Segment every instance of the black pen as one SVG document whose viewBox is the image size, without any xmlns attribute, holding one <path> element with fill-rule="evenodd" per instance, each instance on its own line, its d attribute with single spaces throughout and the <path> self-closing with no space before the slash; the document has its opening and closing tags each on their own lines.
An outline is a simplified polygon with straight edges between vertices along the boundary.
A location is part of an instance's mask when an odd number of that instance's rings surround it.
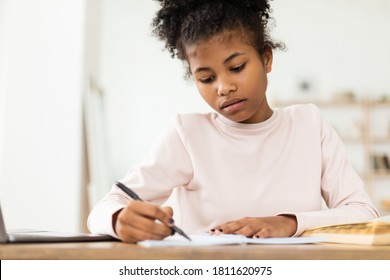
<svg viewBox="0 0 390 280">
<path fill-rule="evenodd" d="M 135 200 L 143 201 L 135 192 L 120 182 L 119 181 L 115 181 L 115 185 L 128 195 Z M 185 232 L 176 226 L 174 224 L 172 227 L 173 230 L 181 235 L 190 241 L 192 240 L 184 233 Z"/>
</svg>

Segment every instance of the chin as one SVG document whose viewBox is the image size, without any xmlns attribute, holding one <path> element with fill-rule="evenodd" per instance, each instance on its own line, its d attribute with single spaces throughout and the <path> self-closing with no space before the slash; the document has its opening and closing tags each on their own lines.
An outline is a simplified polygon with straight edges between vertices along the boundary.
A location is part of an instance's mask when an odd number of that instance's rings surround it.
<svg viewBox="0 0 390 280">
<path fill-rule="evenodd" d="M 227 115 L 225 113 L 224 117 L 234 122 L 241 123 L 250 123 L 248 122 L 249 118 L 248 117 L 242 116 L 238 113 L 237 114 L 233 114 Z"/>
</svg>

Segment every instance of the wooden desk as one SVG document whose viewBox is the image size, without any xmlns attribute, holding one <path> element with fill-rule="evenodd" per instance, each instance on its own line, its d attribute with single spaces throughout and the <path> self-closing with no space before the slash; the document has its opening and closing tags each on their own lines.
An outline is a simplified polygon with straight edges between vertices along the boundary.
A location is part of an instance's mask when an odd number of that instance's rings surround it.
<svg viewBox="0 0 390 280">
<path fill-rule="evenodd" d="M 231 245 L 200 247 L 180 247 L 158 248 L 146 248 L 136 245 L 117 242 L 91 242 L 87 243 L 63 243 L 41 244 L 4 244 L 0 245 L 0 260 L 15 259 L 22 259 L 27 260 L 34 259 L 47 260 L 52 259 L 75 260 L 83 260 L 108 259 L 117 260 L 124 259 L 151 260 L 160 259 L 173 260 L 177 259 L 192 260 L 221 260 L 228 259 L 232 260 L 237 259 L 243 260 L 247 259 L 282 260 L 333 260 L 346 259 L 355 260 L 359 259 L 366 260 L 390 260 L 390 246 L 364 246 L 337 244 L 316 244 L 294 245 Z"/>
</svg>

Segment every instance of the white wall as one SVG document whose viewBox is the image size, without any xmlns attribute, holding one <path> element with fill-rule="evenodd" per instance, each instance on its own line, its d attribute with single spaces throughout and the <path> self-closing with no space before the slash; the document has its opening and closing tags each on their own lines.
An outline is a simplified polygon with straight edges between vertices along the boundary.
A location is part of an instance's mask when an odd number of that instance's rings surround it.
<svg viewBox="0 0 390 280">
<path fill-rule="evenodd" d="M 5 33 L 4 35 L 5 29 L 5 15 L 4 11 L 5 11 L 6 0 L 0 0 L 0 171 L 2 170 L 3 162 L 3 151 L 4 135 L 3 131 L 5 126 L 5 97 L 4 88 L 5 80 L 4 81 L 5 74 L 4 63 L 1 62 L 4 61 L 4 41 Z M 2 172 L 0 172 L 0 188 L 1 186 L 2 176 Z"/>
<path fill-rule="evenodd" d="M 390 96 L 390 29 L 390 1 L 386 0 L 296 0 L 294 1 L 275 1 L 271 2 L 274 11 L 273 15 L 276 22 L 276 26 L 273 31 L 274 37 L 285 42 L 288 48 L 287 52 L 278 52 L 275 58 L 273 72 L 270 76 L 270 89 L 269 94 L 271 98 L 297 98 L 297 86 L 301 80 L 307 80 L 313 84 L 315 95 L 311 98 L 329 99 L 331 94 L 341 91 L 351 90 L 359 96 L 367 95 L 378 96 L 386 93 Z"/>
<path fill-rule="evenodd" d="M 1 113 L 5 116 L 1 132 L 3 153 L 1 169 L 0 198 L 7 228 L 32 227 L 36 228 L 69 231 L 78 231 L 80 222 L 81 158 L 81 96 L 83 79 L 84 1 L 76 0 L 12 0 L 6 2 L 6 7 L 2 6 L 0 51 L 1 63 Z"/>
<path fill-rule="evenodd" d="M 390 1 L 382 0 L 295 0 L 293 1 L 271 1 L 276 25 L 272 32 L 273 37 L 286 43 L 288 51 L 275 53 L 273 70 L 269 77 L 270 82 L 268 94 L 271 102 L 276 98 L 282 99 L 301 98 L 296 87 L 302 80 L 306 80 L 312 84 L 314 95 L 308 97 L 327 99 L 336 91 L 352 90 L 359 96 L 366 94 L 379 95 L 390 92 Z M 129 167 L 140 159 L 149 148 L 154 139 L 176 112 L 203 111 L 208 109 L 197 93 L 192 82 L 186 82 L 183 78 L 184 70 L 179 62 L 170 58 L 168 51 L 162 51 L 162 44 L 152 37 L 150 25 L 157 7 L 155 1 L 103 0 L 100 81 L 106 93 L 109 159 L 108 165 L 111 169 L 112 179 L 117 179 L 123 176 Z"/>
</svg>

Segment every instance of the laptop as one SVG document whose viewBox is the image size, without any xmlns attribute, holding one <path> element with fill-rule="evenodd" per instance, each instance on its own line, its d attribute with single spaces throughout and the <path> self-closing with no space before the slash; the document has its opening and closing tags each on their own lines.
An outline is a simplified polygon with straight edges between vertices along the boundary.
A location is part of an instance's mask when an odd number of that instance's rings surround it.
<svg viewBox="0 0 390 280">
<path fill-rule="evenodd" d="M 51 231 L 38 230 L 28 229 L 7 231 L 5 227 L 4 221 L 0 205 L 0 243 L 44 243 L 67 242 L 80 242 L 103 241 L 113 241 L 118 240 L 108 235 L 102 235 L 86 233 L 71 233 Z"/>
</svg>

